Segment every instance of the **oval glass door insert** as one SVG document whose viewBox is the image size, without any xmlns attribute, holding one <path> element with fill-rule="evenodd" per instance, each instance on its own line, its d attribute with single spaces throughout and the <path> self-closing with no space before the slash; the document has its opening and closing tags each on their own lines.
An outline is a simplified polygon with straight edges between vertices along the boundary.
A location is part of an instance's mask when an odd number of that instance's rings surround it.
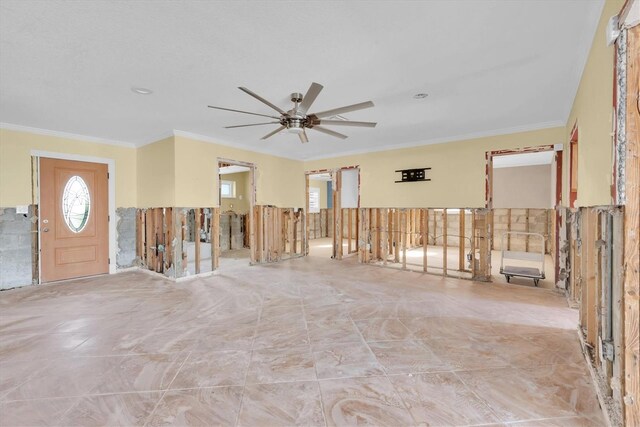
<svg viewBox="0 0 640 427">
<path fill-rule="evenodd" d="M 85 227 L 89 218 L 90 210 L 90 195 L 89 190 L 85 182 L 81 177 L 76 175 L 71 177 L 65 186 L 62 197 L 62 205 L 63 215 L 65 222 L 71 231 L 78 234 Z"/>
</svg>

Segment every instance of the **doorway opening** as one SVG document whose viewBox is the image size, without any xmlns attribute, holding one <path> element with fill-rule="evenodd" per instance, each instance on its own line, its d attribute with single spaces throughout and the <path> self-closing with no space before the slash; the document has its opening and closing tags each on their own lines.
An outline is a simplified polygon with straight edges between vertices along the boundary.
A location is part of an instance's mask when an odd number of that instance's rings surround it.
<svg viewBox="0 0 640 427">
<path fill-rule="evenodd" d="M 492 209 L 493 237 L 491 243 L 492 277 L 495 282 L 546 288 L 556 288 L 556 274 L 559 222 L 556 207 L 560 205 L 562 172 L 562 151 L 555 152 L 553 145 L 520 150 L 493 152 L 489 162 L 488 186 L 490 186 L 489 202 Z"/>
<path fill-rule="evenodd" d="M 316 257 L 342 259 L 343 257 L 357 255 L 359 246 L 359 232 L 360 176 L 358 166 L 329 170 L 324 170 L 309 172 L 305 175 L 307 194 L 307 205 L 308 219 L 306 223 L 306 233 L 308 244 L 308 255 Z"/>
<path fill-rule="evenodd" d="M 250 237 L 253 224 L 251 213 L 255 204 L 255 165 L 248 163 L 230 160 L 219 160 L 218 167 L 219 173 L 218 177 L 219 205 L 219 227 L 218 240 L 219 268 L 226 268 L 236 266 L 245 266 L 251 262 L 251 246 Z"/>
</svg>

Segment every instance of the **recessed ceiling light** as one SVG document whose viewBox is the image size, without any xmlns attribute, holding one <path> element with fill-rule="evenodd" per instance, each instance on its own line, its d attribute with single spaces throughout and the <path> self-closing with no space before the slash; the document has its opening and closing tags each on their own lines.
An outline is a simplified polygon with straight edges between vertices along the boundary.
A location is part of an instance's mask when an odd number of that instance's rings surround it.
<svg viewBox="0 0 640 427">
<path fill-rule="evenodd" d="M 131 90 L 135 93 L 143 95 L 148 95 L 153 93 L 153 91 L 149 89 L 140 87 L 132 87 Z"/>
<path fill-rule="evenodd" d="M 413 96 L 414 99 L 423 99 L 429 96 L 428 95 L 427 93 L 418 93 Z"/>
</svg>

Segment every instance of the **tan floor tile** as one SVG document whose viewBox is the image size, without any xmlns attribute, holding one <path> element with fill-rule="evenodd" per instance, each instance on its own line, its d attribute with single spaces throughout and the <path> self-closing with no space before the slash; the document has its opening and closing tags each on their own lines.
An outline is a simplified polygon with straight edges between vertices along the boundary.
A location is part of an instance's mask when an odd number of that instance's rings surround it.
<svg viewBox="0 0 640 427">
<path fill-rule="evenodd" d="M 463 384 L 454 373 L 447 372 L 445 373 L 402 375 L 392 375 L 389 379 L 415 419 L 418 424 L 432 426 L 458 426 L 498 422 L 498 419 L 484 402 Z"/>
<path fill-rule="evenodd" d="M 192 352 L 187 360 L 182 366 L 174 381 L 170 384 L 172 389 L 189 388 L 195 388 L 219 386 L 243 385 L 250 360 L 250 352 L 246 351 L 224 351 L 220 352 Z"/>
<path fill-rule="evenodd" d="M 327 344 L 323 347 L 314 350 L 313 356 L 315 361 L 317 374 L 319 379 L 371 376 L 384 375 L 384 370 L 382 366 L 376 359 L 369 349 L 367 345 L 361 342 L 345 343 Z"/>
<path fill-rule="evenodd" d="M 320 381 L 321 393 L 326 421 L 329 426 L 365 425 L 378 426 L 405 426 L 414 424 L 414 421 L 387 378 L 383 377 L 373 377 L 371 378 L 356 378 Z"/>
<path fill-rule="evenodd" d="M 220 426 L 231 426 L 235 425 L 236 420 L 240 405 L 242 393 L 242 387 L 214 387 L 189 390 L 171 390 L 166 393 L 147 421 L 146 425 L 151 426 L 169 425 L 176 426 L 209 426 L 213 425 Z"/>
<path fill-rule="evenodd" d="M 513 421 L 576 416 L 580 414 L 591 414 L 600 412 L 596 395 L 585 368 L 569 365 L 550 365 L 528 369 L 510 368 L 460 372 L 456 373 L 466 385 L 483 399 L 502 421 Z"/>
<path fill-rule="evenodd" d="M 445 371 L 451 370 L 451 366 L 441 360 L 435 354 L 419 341 L 415 340 L 408 340 L 404 341 L 393 341 L 377 342 L 367 343 L 379 362 L 388 374 L 415 373 Z"/>
<path fill-rule="evenodd" d="M 71 358 L 55 360 L 37 375 L 32 377 L 27 381 L 6 395 L 4 400 L 16 400 L 79 396 L 87 394 L 103 381 L 106 375 L 114 366 L 113 358 Z"/>
<path fill-rule="evenodd" d="M 288 381 L 296 381 L 315 380 L 316 376 L 313 357 L 308 346 L 281 349 L 266 349 L 254 350 L 251 358 L 251 362 L 246 380 L 247 383 L 268 383 Z"/>
<path fill-rule="evenodd" d="M 77 402 L 78 398 L 57 398 L 53 399 L 29 400 L 0 403 L 0 425 L 9 427 L 22 426 L 52 426 L 61 425 L 60 419 L 69 408 Z"/>
<path fill-rule="evenodd" d="M 238 425 L 247 427 L 264 426 L 324 426 L 325 424 L 318 383 L 314 382 L 301 382 L 270 384 L 259 384 L 247 385 L 244 391 L 242 407 L 240 412 Z"/>
<path fill-rule="evenodd" d="M 89 396 L 80 398 L 78 402 L 67 411 L 60 421 L 60 425 L 67 426 L 126 426 L 143 425 L 146 419 L 151 413 L 162 395 L 162 391 L 153 393 L 132 393 Z"/>
<path fill-rule="evenodd" d="M 331 343 L 352 342 L 362 342 L 362 336 L 357 328 L 351 320 L 327 320 L 329 321 L 315 322 L 308 322 L 307 326 L 310 340 L 313 347 L 319 346 Z"/>
<path fill-rule="evenodd" d="M 174 353 L 172 354 L 150 354 L 110 358 L 113 367 L 107 371 L 97 386 L 91 390 L 91 394 L 108 393 L 115 393 L 135 391 L 140 392 L 166 390 L 178 372 L 188 353 Z"/>
<path fill-rule="evenodd" d="M 368 320 L 357 320 L 355 323 L 366 341 L 406 340 L 412 338 L 412 334 L 400 320 L 396 319 L 370 319 Z"/>
</svg>

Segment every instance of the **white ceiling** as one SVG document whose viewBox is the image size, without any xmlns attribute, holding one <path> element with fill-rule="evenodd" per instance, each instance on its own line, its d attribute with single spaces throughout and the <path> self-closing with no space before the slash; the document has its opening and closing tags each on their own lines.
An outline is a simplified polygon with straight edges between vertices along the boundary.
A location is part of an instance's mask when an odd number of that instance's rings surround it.
<svg viewBox="0 0 640 427">
<path fill-rule="evenodd" d="M 219 174 L 222 175 L 237 173 L 247 172 L 251 169 L 248 167 L 236 165 L 230 165 L 232 166 L 227 166 L 219 168 Z"/>
<path fill-rule="evenodd" d="M 501 168 L 525 166 L 544 165 L 552 164 L 555 152 L 553 151 L 545 151 L 543 152 L 527 153 L 503 155 L 493 157 L 493 168 Z"/>
<path fill-rule="evenodd" d="M 292 158 L 305 159 L 430 143 L 560 125 L 566 122 L 604 0 L 506 1 L 254 1 L 56 1 L 2 0 L 0 7 L 0 121 L 7 127 L 18 125 L 140 145 L 156 140 L 177 130 L 214 141 Z M 350 138 L 341 140 L 309 130 L 310 143 L 302 145 L 295 135 L 284 133 L 265 141 L 259 140 L 275 125 L 225 130 L 223 126 L 261 122 L 259 117 L 207 109 L 208 104 L 269 114 L 274 112 L 236 88 L 243 85 L 287 110 L 291 91 L 305 92 L 312 80 L 326 86 L 312 107 L 312 112 L 369 100 L 374 101 L 377 107 L 344 115 L 351 120 L 378 121 L 377 128 L 333 127 Z M 136 95 L 130 89 L 133 85 L 153 89 L 153 95 Z M 430 96 L 418 101 L 412 95 L 423 91 Z M 595 41 L 604 43 L 604 35 L 598 35 Z"/>
<path fill-rule="evenodd" d="M 309 175 L 309 179 L 317 181 L 331 181 L 331 177 L 330 173 L 320 173 L 316 174 L 313 174 Z"/>
</svg>

